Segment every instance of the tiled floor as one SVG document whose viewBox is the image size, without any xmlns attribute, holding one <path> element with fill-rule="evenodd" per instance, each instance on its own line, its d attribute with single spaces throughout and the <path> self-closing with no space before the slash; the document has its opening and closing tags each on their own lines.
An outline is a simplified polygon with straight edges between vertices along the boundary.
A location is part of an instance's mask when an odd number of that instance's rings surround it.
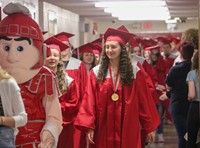
<svg viewBox="0 0 200 148">
<path fill-rule="evenodd" d="M 165 142 L 163 143 L 155 143 L 145 147 L 146 148 L 176 148 L 178 147 L 177 138 L 176 132 L 174 126 L 172 125 L 167 124 L 166 126 L 165 124 L 164 132 L 164 136 Z"/>
</svg>

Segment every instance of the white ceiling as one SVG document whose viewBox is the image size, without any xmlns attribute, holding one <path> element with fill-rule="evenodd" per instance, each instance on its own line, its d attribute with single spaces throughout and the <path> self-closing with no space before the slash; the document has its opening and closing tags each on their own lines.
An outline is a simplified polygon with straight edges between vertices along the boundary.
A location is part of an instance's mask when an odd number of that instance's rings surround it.
<svg viewBox="0 0 200 148">
<path fill-rule="evenodd" d="M 94 5 L 95 2 L 104 1 L 118 1 L 116 0 L 38 0 L 41 1 L 45 1 L 53 4 L 68 10 L 78 14 L 82 17 L 87 17 L 93 20 L 100 21 L 104 21 L 113 20 L 117 18 L 113 18 L 110 14 L 104 12 L 103 9 L 104 8 L 96 8 Z M 183 20 L 188 19 L 198 18 L 198 1 L 200 0 L 165 0 L 167 4 L 168 8 L 170 12 L 171 17 L 175 18 L 176 17 L 182 18 Z M 133 0 L 125 0 L 128 1 L 135 1 Z"/>
</svg>

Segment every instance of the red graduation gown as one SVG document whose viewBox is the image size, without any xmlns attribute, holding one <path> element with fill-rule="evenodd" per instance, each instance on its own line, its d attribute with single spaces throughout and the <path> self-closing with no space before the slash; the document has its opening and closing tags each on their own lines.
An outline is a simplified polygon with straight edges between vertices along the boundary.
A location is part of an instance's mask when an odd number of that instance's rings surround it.
<svg viewBox="0 0 200 148">
<path fill-rule="evenodd" d="M 108 72 L 106 79 L 101 83 L 96 83 L 96 77 L 98 72 L 99 66 L 97 66 L 92 70 L 91 70 L 87 85 L 86 92 L 79 111 L 75 124 L 80 130 L 87 131 L 90 127 L 90 129 L 94 129 L 94 137 L 95 145 L 90 145 L 90 147 L 101 148 L 141 148 L 141 141 L 140 137 L 141 129 L 142 127 L 148 133 L 156 129 L 158 125 L 153 124 L 153 117 L 152 119 L 150 108 L 156 106 L 150 105 L 152 106 L 148 105 L 148 99 L 145 98 L 149 96 L 147 87 L 143 73 L 140 70 L 135 73 L 136 79 L 133 79 L 131 85 L 122 85 L 120 82 L 117 92 L 119 95 L 119 100 L 115 102 L 111 100 L 111 95 L 113 94 L 113 90 L 112 81 Z"/>
<path fill-rule="evenodd" d="M 77 115 L 78 109 L 78 101 L 79 95 L 77 83 L 72 79 L 69 77 L 67 77 L 68 85 L 68 87 L 67 92 L 62 95 L 59 99 L 61 106 L 63 122 L 63 129 L 59 137 L 58 148 L 63 148 L 67 146 L 67 148 L 74 148 L 74 124 L 73 124 L 75 119 Z"/>
<path fill-rule="evenodd" d="M 82 98 L 85 90 L 85 86 L 87 82 L 87 76 L 88 76 L 85 64 L 81 61 L 78 59 L 71 57 L 68 64 L 66 68 L 66 71 L 70 77 L 74 79 L 78 85 L 79 86 L 77 90 L 78 90 L 80 96 L 78 102 L 77 107 L 79 108 L 82 101 Z M 82 136 L 79 130 L 75 129 L 74 132 L 74 147 L 76 148 L 78 147 L 85 148 L 85 138 L 80 137 Z M 71 131 L 72 131 L 72 129 L 68 129 Z"/>
</svg>

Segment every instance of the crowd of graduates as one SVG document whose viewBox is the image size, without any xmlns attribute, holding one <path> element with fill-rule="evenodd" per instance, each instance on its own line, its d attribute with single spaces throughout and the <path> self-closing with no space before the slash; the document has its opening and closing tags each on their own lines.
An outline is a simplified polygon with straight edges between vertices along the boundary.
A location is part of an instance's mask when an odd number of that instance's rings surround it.
<svg viewBox="0 0 200 148">
<path fill-rule="evenodd" d="M 195 121 L 196 127 L 191 129 L 194 118 L 192 111 L 198 113 L 198 102 L 200 98 L 194 99 L 194 95 L 188 97 L 188 83 L 193 82 L 194 74 L 187 75 L 192 69 L 198 69 L 198 66 L 192 66 L 192 59 L 193 55 L 198 55 L 198 29 L 188 29 L 183 33 L 181 39 L 174 36 L 155 36 L 151 38 L 145 38 L 138 36 L 131 32 L 124 26 L 119 26 L 119 28 L 109 28 L 99 38 L 74 49 L 69 40 L 75 35 L 64 31 L 43 40 L 42 31 L 24 14 L 19 7 L 15 7 L 11 4 L 10 8 L 20 9 L 17 13 L 7 13 L 8 17 L 3 20 L 0 25 L 0 48 L 6 50 L 1 55 L 0 65 L 12 75 L 17 81 L 21 90 L 25 108 L 28 115 L 28 121 L 26 126 L 19 128 L 16 141 L 17 147 L 39 147 L 78 148 L 144 148 L 146 144 L 157 142 L 165 142 L 163 135 L 164 131 L 163 126 L 165 121 L 175 125 L 178 138 L 178 148 L 194 148 L 198 130 L 198 124 L 199 120 Z M 30 60 L 34 64 L 26 67 L 30 68 L 29 77 L 25 75 L 18 76 L 14 70 L 9 67 L 11 62 L 8 58 L 16 58 L 19 54 L 12 52 L 12 56 L 6 53 L 11 52 L 8 48 L 16 47 L 17 51 L 24 53 L 23 57 L 27 61 L 14 65 L 17 67 L 28 64 L 28 55 L 35 54 L 35 60 Z M 29 25 L 37 30 L 28 34 L 24 33 L 24 27 L 22 21 L 25 17 L 30 23 Z M 11 28 L 4 30 L 10 24 L 14 26 L 18 25 L 22 31 L 20 33 L 16 28 Z M 26 53 L 26 50 L 21 50 L 21 48 L 30 49 L 30 45 L 33 53 Z M 45 55 L 41 49 L 41 45 L 45 45 Z M 19 20 L 13 20 L 12 17 L 19 18 Z M 41 55 L 36 54 L 37 48 Z M 199 58 L 194 58 L 194 63 Z M 195 104 L 192 106 L 190 110 L 190 104 Z M 31 42 L 28 46 L 26 42 Z"/>
<path fill-rule="evenodd" d="M 163 131 L 163 126 L 164 122 L 168 122 L 174 124 L 176 129 L 179 140 L 179 148 L 186 148 L 186 141 L 184 137 L 187 131 L 187 118 L 190 102 L 188 99 L 188 88 L 186 82 L 186 77 L 192 66 L 191 59 L 195 50 L 194 40 L 196 34 L 190 39 L 183 38 L 199 31 L 195 29 L 189 29 L 182 35 L 182 39 L 175 37 L 161 36 L 146 39 L 129 32 L 125 26 L 117 28 L 109 28 L 102 36 L 94 41 L 85 44 L 72 50 L 70 47 L 66 48 L 69 57 L 68 64 L 74 59 L 72 55 L 82 61 L 79 67 L 73 67 L 69 70 L 77 73 L 70 74 L 67 69 L 65 74 L 72 78 L 79 83 L 79 88 L 84 84 L 83 90 L 81 90 L 82 94 L 73 97 L 69 95 L 60 99 L 62 107 L 65 135 L 63 130 L 60 136 L 60 148 L 66 145 L 85 147 L 88 145 L 95 147 L 122 147 L 137 146 L 139 141 L 141 147 L 143 147 L 149 142 L 164 142 Z M 137 111 L 129 108 L 136 108 L 130 103 L 126 103 L 137 98 L 145 104 L 140 104 Z M 46 40 L 47 41 L 53 38 L 56 42 L 59 36 L 65 36 L 65 41 L 69 41 L 69 33 L 62 32 Z M 115 49 L 119 42 L 120 47 L 126 54 L 122 56 L 122 51 L 118 53 L 118 62 L 111 63 L 117 56 Z M 66 56 L 61 50 L 62 46 L 60 44 L 60 54 L 58 62 L 67 63 L 61 59 Z M 77 93 L 77 88 L 71 89 L 69 84 L 66 93 L 73 94 Z M 127 79 L 132 77 L 136 86 L 140 90 L 132 90 L 131 79 Z M 128 139 L 129 135 L 141 137 L 141 144 L 139 139 Z M 77 106 L 73 113 L 69 112 L 70 106 Z M 132 70 L 134 75 L 128 74 L 127 68 Z M 73 119 L 65 124 L 64 118 Z M 134 134 L 139 127 L 141 134 Z M 139 125 L 136 124 L 136 120 L 134 120 L 138 115 Z M 54 59 L 52 54 L 48 59 Z M 44 65 L 50 68 L 50 63 Z M 55 43 L 52 40 L 48 45 Z M 143 117 L 151 117 L 151 119 L 146 119 Z M 147 120 L 152 120 L 150 125 Z M 73 89 L 74 93 L 69 92 Z M 154 136 L 152 132 L 157 133 Z M 85 135 L 88 140 L 85 141 Z M 114 44 L 111 42 L 117 42 Z M 131 62 L 132 66 L 129 65 Z"/>
</svg>

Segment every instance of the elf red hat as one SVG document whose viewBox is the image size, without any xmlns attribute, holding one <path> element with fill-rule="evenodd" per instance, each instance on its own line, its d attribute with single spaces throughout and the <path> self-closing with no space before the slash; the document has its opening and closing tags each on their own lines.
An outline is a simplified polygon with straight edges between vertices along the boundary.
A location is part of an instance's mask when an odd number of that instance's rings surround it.
<svg viewBox="0 0 200 148">
<path fill-rule="evenodd" d="M 53 36 L 62 41 L 69 41 L 70 36 L 71 37 L 75 35 L 70 33 L 65 32 L 61 32 Z"/>
<path fill-rule="evenodd" d="M 105 42 L 110 41 L 116 41 L 124 45 L 127 43 L 132 35 L 131 33 L 130 35 L 130 33 L 118 30 L 119 29 L 108 28 L 106 32 L 104 34 L 104 38 Z"/>
<path fill-rule="evenodd" d="M 60 52 L 64 51 L 65 49 L 69 48 L 69 46 L 65 44 L 53 36 L 49 38 L 44 41 L 44 43 L 46 43 L 51 49 L 55 49 L 59 51 Z"/>
</svg>

